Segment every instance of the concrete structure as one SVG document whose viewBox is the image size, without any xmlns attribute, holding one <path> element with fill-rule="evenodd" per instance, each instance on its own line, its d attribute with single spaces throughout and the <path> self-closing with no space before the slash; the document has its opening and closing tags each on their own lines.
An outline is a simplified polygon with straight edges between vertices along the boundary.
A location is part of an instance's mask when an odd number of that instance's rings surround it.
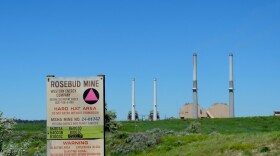
<svg viewBox="0 0 280 156">
<path fill-rule="evenodd" d="M 274 111 L 274 116 L 280 116 L 280 111 Z"/>
<path fill-rule="evenodd" d="M 229 105 L 228 105 L 224 103 L 216 103 L 212 105 L 206 110 L 208 111 L 206 111 L 209 117 L 212 115 L 214 119 L 215 118 L 226 118 L 230 117 L 229 112 Z"/>
<path fill-rule="evenodd" d="M 180 111 L 179 114 L 180 119 L 193 118 L 193 114 L 194 106 L 192 103 L 186 103 Z M 198 114 L 197 118 L 205 118 L 206 116 L 206 112 L 201 109 L 199 105 L 197 105 L 198 111 L 197 116 Z"/>
<path fill-rule="evenodd" d="M 135 79 L 133 79 L 132 82 L 132 105 L 131 120 L 134 121 L 135 121 Z"/>
<path fill-rule="evenodd" d="M 229 106 L 227 104 L 223 103 L 216 103 L 212 105 L 207 109 L 202 109 L 198 104 L 198 118 L 228 118 L 229 116 Z M 190 103 L 186 103 L 180 111 L 179 114 L 179 118 L 182 119 L 193 118 L 192 114 L 194 109 L 193 110 L 194 105 Z"/>
<path fill-rule="evenodd" d="M 193 105 L 194 103 L 193 110 L 193 117 L 194 119 L 198 118 L 198 113 L 199 115 L 198 110 L 199 110 L 198 107 L 197 89 L 197 55 L 195 52 L 193 55 L 193 90 L 192 88 L 193 92 Z"/>
<path fill-rule="evenodd" d="M 158 80 L 154 79 L 154 102 L 153 117 L 153 121 L 156 121 L 157 119 L 157 81 Z"/>
<path fill-rule="evenodd" d="M 234 90 L 233 75 L 233 54 L 229 54 L 229 111 L 230 117 L 234 118 L 232 117 L 236 116 L 234 114 Z"/>
</svg>

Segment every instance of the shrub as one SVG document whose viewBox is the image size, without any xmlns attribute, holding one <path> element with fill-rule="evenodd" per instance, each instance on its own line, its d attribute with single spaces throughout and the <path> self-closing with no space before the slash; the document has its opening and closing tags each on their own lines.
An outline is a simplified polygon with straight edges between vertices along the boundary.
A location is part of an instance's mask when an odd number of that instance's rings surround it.
<svg viewBox="0 0 280 156">
<path fill-rule="evenodd" d="M 128 113 L 127 120 L 131 121 L 132 119 L 132 112 L 130 110 Z M 135 120 L 139 120 L 139 116 L 137 111 L 135 111 Z"/>
<path fill-rule="evenodd" d="M 19 135 L 11 137 L 11 141 L 15 142 L 19 142 L 23 140 L 23 137 Z"/>
<path fill-rule="evenodd" d="M 105 125 L 106 131 L 113 132 L 111 133 L 116 133 L 118 129 L 122 126 L 121 123 L 114 120 L 115 121 L 106 122 Z"/>
<path fill-rule="evenodd" d="M 199 133 L 201 130 L 201 124 L 198 122 L 193 121 L 195 122 L 191 122 L 189 126 L 187 128 L 187 132 L 192 133 Z"/>
<path fill-rule="evenodd" d="M 191 134 L 188 132 L 177 132 L 176 135 L 179 136 L 189 136 Z"/>
<path fill-rule="evenodd" d="M 270 151 L 269 147 L 265 147 L 267 146 L 263 147 L 262 147 L 260 151 L 261 153 L 268 152 Z"/>
<path fill-rule="evenodd" d="M 16 124 L 14 120 L 12 119 L 10 119 L 2 118 L 3 113 L 1 111 L 0 114 L 0 152 L 2 152 L 3 142 L 4 144 L 4 142 L 9 140 L 12 134 L 14 127 L 15 123 Z"/>
<path fill-rule="evenodd" d="M 211 136 L 217 136 L 221 135 L 219 132 L 215 131 L 212 132 L 208 135 Z"/>
<path fill-rule="evenodd" d="M 34 133 L 31 137 L 31 139 L 43 141 L 47 140 L 46 139 L 46 134 L 42 133 Z"/>
<path fill-rule="evenodd" d="M 114 136 L 114 138 L 121 139 L 126 139 L 128 137 L 128 133 L 122 132 L 118 133 L 117 132 Z"/>
<path fill-rule="evenodd" d="M 153 114 L 154 114 L 153 110 L 151 110 L 148 117 L 149 119 L 149 120 L 153 121 Z M 157 120 L 161 119 L 160 118 L 158 110 L 156 116 Z"/>
<path fill-rule="evenodd" d="M 166 135 L 175 135 L 175 132 L 173 130 L 167 131 L 169 130 L 164 130 L 157 128 L 155 128 L 149 131 L 146 131 L 148 134 L 160 137 Z"/>
<path fill-rule="evenodd" d="M 34 156 L 46 156 L 48 155 L 44 152 L 36 151 L 34 154 Z"/>
<path fill-rule="evenodd" d="M 252 144 L 234 144 L 229 147 L 231 150 L 242 150 L 253 149 L 254 147 L 254 145 Z"/>
<path fill-rule="evenodd" d="M 2 152 L 3 155 L 8 156 L 16 156 L 21 153 L 19 151 L 18 148 L 18 147 L 13 144 L 9 144 L 8 146 L 5 146 L 3 151 Z"/>
<path fill-rule="evenodd" d="M 112 137 L 114 138 L 109 138 L 110 140 L 111 154 L 114 155 L 126 155 L 129 153 L 133 153 L 131 152 L 137 153 L 145 151 L 148 147 L 153 147 L 159 144 L 161 140 L 161 137 L 167 135 L 174 135 L 175 133 L 174 131 L 170 131 L 162 130 L 158 128 L 148 131 L 144 132 L 134 133 L 129 135 L 126 133 L 117 133 Z M 178 145 L 182 144 L 178 141 Z"/>
<path fill-rule="evenodd" d="M 136 133 L 129 135 L 126 139 L 125 138 L 123 143 L 119 142 L 116 141 L 113 145 L 112 154 L 119 155 L 126 155 L 131 152 L 139 152 L 145 150 L 147 147 L 152 145 L 152 141 L 150 141 L 148 136 L 144 133 Z"/>
<path fill-rule="evenodd" d="M 38 151 L 37 150 L 34 154 L 34 156 L 47 156 L 46 153 L 42 153 Z"/>
<path fill-rule="evenodd" d="M 22 143 L 23 145 L 18 145 L 14 143 L 13 144 L 12 142 L 4 146 L 2 153 L 0 153 L 0 155 L 2 154 L 4 156 L 15 156 L 22 155 L 26 155 L 27 149 L 29 147 L 25 146 L 26 143 Z"/>
<path fill-rule="evenodd" d="M 175 146 L 181 146 L 185 143 L 184 142 L 179 140 L 175 142 L 174 145 Z"/>
<path fill-rule="evenodd" d="M 142 146 L 143 147 L 149 140 L 148 134 L 147 136 L 145 133 L 137 133 L 130 135 L 126 140 L 125 138 L 125 142 L 132 145 L 133 146 L 138 146 L 136 147 L 140 146 L 140 147 Z"/>
<path fill-rule="evenodd" d="M 47 146 L 46 145 L 42 147 L 41 148 L 39 151 L 36 151 L 38 156 L 47 156 L 47 152 L 46 154 L 47 150 Z"/>
<path fill-rule="evenodd" d="M 121 127 L 121 123 L 116 121 L 117 120 L 115 120 L 117 116 L 115 112 L 111 111 L 108 111 L 106 108 L 105 115 L 105 131 L 111 132 L 115 132 Z"/>
</svg>

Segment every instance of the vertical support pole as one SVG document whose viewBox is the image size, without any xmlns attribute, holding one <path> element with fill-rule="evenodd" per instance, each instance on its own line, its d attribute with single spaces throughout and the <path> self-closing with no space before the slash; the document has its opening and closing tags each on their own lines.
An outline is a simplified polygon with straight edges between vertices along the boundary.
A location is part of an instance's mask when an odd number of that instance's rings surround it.
<svg viewBox="0 0 280 156">
<path fill-rule="evenodd" d="M 157 81 L 158 80 L 154 79 L 154 102 L 153 117 L 153 121 L 156 121 L 157 119 Z"/>
<path fill-rule="evenodd" d="M 231 52 L 229 55 L 229 112 L 230 110 L 229 114 L 231 118 L 235 117 L 234 112 L 234 89 L 233 74 L 233 55 Z"/>
<path fill-rule="evenodd" d="M 132 107 L 131 120 L 134 121 L 135 119 L 135 79 L 133 79 L 132 82 Z"/>
<path fill-rule="evenodd" d="M 193 55 L 193 118 L 196 119 L 198 118 L 198 105 L 197 90 L 197 55 L 195 52 Z"/>
<path fill-rule="evenodd" d="M 99 74 L 101 75 L 97 75 L 97 77 L 101 77 L 101 78 L 103 82 L 103 100 L 104 98 L 103 103 L 104 101 L 103 106 L 103 135 L 104 143 L 103 147 L 104 151 L 104 156 L 106 152 L 106 148 L 105 141 L 106 143 L 105 138 L 105 128 L 106 122 L 105 118 L 106 110 L 106 99 L 105 92 L 106 94 L 105 87 L 106 89 L 105 84 L 106 81 L 105 80 L 105 75 Z"/>
<path fill-rule="evenodd" d="M 48 107 L 49 103 L 48 102 L 48 82 L 49 82 L 51 78 L 55 77 L 55 75 L 47 75 L 46 78 L 47 76 L 46 89 L 47 87 L 46 92 L 46 100 L 47 98 L 46 103 L 46 109 L 47 111 L 46 116 L 47 121 L 48 119 Z M 51 145 L 48 144 L 48 140 L 46 140 L 47 142 L 47 151 L 47 155 L 49 155 L 49 150 L 48 150 L 50 147 L 49 146 Z M 2 142 L 0 142 L 0 152 L 2 152 L 2 146 L 3 146 Z M 48 126 L 46 121 L 46 131 L 47 133 L 48 131 Z M 46 138 L 48 138 L 48 134 L 46 133 L 45 136 L 46 134 Z"/>
</svg>

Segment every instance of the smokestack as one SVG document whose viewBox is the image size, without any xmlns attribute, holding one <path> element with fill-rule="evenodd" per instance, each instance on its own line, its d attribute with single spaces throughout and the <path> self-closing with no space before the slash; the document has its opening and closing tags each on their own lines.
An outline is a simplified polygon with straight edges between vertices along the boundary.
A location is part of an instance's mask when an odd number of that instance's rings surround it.
<svg viewBox="0 0 280 156">
<path fill-rule="evenodd" d="M 154 79 L 154 102 L 153 117 L 153 121 L 156 121 L 157 119 L 157 81 L 158 80 Z"/>
<path fill-rule="evenodd" d="M 132 107 L 131 120 L 134 121 L 135 119 L 135 79 L 133 79 L 132 82 Z"/>
<path fill-rule="evenodd" d="M 196 119 L 198 118 L 198 106 L 197 91 L 197 55 L 195 52 L 193 55 L 193 90 L 192 88 L 193 92 L 193 118 Z"/>
<path fill-rule="evenodd" d="M 229 113 L 230 117 L 233 117 L 231 118 L 235 117 L 234 112 L 234 90 L 233 75 L 233 55 L 231 52 L 229 55 L 229 111 L 230 111 Z"/>
</svg>

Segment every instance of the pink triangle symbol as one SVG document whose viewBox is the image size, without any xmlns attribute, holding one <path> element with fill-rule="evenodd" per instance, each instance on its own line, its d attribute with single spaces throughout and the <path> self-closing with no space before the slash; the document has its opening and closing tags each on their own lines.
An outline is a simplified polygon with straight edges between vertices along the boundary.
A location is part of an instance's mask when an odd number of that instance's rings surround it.
<svg viewBox="0 0 280 156">
<path fill-rule="evenodd" d="M 85 101 L 98 101 L 98 99 L 92 89 L 91 88 L 85 99 Z"/>
</svg>

